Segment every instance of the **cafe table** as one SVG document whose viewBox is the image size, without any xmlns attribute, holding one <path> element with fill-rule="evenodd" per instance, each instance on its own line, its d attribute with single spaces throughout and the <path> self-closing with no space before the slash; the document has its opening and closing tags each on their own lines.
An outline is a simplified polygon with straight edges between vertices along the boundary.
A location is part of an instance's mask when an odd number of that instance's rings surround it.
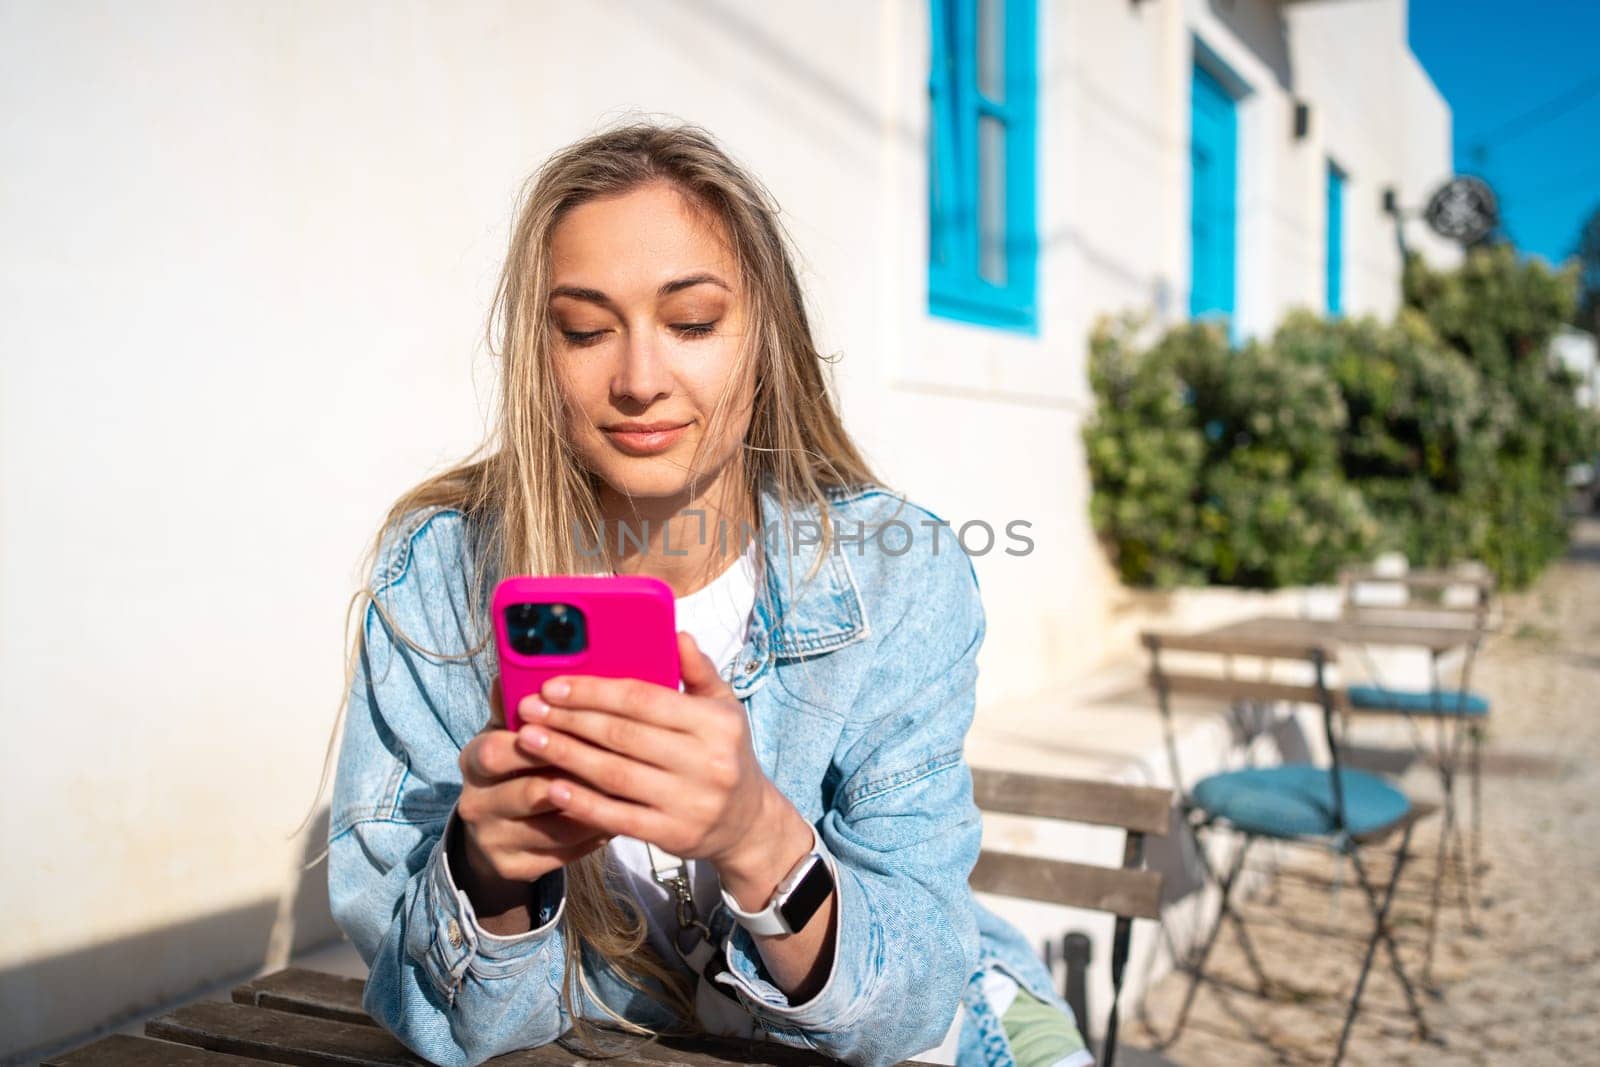
<svg viewBox="0 0 1600 1067">
<path fill-rule="evenodd" d="M 48 1067 L 100 1067 L 113 1064 L 135 1067 L 238 1067 L 266 1063 L 351 1067 L 425 1064 L 373 1020 L 362 1008 L 362 980 L 290 967 L 247 982 L 232 989 L 230 1002 L 200 1000 L 148 1021 L 143 1036 L 115 1034 L 42 1061 Z M 820 1067 L 841 1062 L 818 1053 L 777 1043 L 701 1036 L 690 1038 L 664 1037 L 603 1062 L 607 1064 L 694 1067 L 728 1064 L 764 1064 L 773 1067 Z M 569 1067 L 586 1059 L 556 1044 L 507 1053 L 488 1062 L 499 1067 Z"/>
</svg>

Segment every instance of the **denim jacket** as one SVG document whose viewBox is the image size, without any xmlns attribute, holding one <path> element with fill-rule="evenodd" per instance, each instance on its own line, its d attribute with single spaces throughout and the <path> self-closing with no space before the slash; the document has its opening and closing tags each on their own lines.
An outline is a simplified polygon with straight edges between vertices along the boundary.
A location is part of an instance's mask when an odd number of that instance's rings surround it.
<svg viewBox="0 0 1600 1067">
<path fill-rule="evenodd" d="M 730 987 L 768 1038 L 866 1067 L 894 1064 L 938 1045 L 964 1002 L 957 1061 L 963 1067 L 1004 1067 L 1012 1062 L 1003 1030 L 977 991 L 984 967 L 1002 967 L 1033 995 L 1071 1014 L 1026 937 L 975 900 L 967 883 L 980 849 L 981 822 L 963 749 L 974 712 L 977 655 L 986 627 L 972 563 L 935 516 L 879 488 L 833 493 L 830 512 L 839 537 L 812 581 L 803 581 L 819 550 L 814 513 L 783 514 L 770 492 L 760 501 L 769 550 L 764 585 L 731 684 L 747 709 L 755 753 L 769 778 L 817 829 L 836 882 L 838 919 L 830 973 L 819 992 L 793 1004 L 767 972 L 754 939 L 719 901 L 708 923 L 725 946 L 727 968 L 715 980 Z M 560 996 L 565 967 L 564 876 L 559 869 L 536 882 L 535 929 L 509 938 L 484 931 L 449 869 L 443 843 L 461 787 L 458 753 L 487 721 L 494 643 L 463 657 L 479 640 L 467 597 L 486 603 L 489 583 L 473 579 L 467 523 L 460 511 L 436 508 L 413 513 L 384 536 L 372 581 L 375 599 L 428 656 L 394 639 L 388 624 L 370 604 L 338 760 L 329 834 L 329 889 L 333 915 L 370 967 L 363 1007 L 411 1050 L 435 1063 L 473 1065 L 507 1051 L 550 1043 L 571 1026 Z M 621 1016 L 657 1027 L 676 1021 L 669 1009 L 627 986 L 586 949 L 581 953 L 592 990 Z M 608 1015 L 580 993 L 580 1013 L 603 1022 Z"/>
</svg>

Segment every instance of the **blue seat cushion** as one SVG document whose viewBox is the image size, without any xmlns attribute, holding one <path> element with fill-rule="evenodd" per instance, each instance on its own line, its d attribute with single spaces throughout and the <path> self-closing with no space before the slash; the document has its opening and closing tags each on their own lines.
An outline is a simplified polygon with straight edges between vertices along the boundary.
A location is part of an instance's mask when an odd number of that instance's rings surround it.
<svg viewBox="0 0 1600 1067">
<path fill-rule="evenodd" d="M 1197 806 L 1244 831 L 1278 839 L 1331 834 L 1337 830 L 1331 770 L 1307 764 L 1290 764 L 1273 767 L 1253 768 L 1213 775 L 1201 781 L 1192 792 Z M 1355 769 L 1341 769 L 1340 776 L 1348 830 L 1360 834 L 1389 825 L 1406 814 L 1411 806 L 1407 796 L 1378 775 Z"/>
<path fill-rule="evenodd" d="M 1389 709 L 1422 714 L 1441 712 L 1447 715 L 1483 716 L 1489 712 L 1489 700 L 1476 692 L 1451 689 L 1433 690 L 1404 690 L 1372 685 L 1357 685 L 1348 687 L 1347 693 L 1350 702 L 1354 707 L 1370 709 Z"/>
</svg>

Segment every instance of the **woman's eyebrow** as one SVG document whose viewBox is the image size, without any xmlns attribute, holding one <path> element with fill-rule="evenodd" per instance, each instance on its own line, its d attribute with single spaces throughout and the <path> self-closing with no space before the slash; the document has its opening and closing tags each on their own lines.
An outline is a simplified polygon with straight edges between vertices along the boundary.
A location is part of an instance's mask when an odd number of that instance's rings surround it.
<svg viewBox="0 0 1600 1067">
<path fill-rule="evenodd" d="M 731 292 L 731 288 L 717 275 L 707 272 L 697 272 L 663 283 L 657 290 L 658 299 L 700 284 L 713 284 Z M 590 288 L 574 286 L 559 286 L 550 291 L 550 298 L 564 296 L 608 307 L 613 306 L 610 298 L 602 291 Z"/>
</svg>

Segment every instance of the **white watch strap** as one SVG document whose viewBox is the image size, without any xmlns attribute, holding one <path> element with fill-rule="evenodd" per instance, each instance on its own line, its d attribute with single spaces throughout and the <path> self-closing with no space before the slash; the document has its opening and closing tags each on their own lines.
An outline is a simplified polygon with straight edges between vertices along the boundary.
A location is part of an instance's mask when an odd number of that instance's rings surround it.
<svg viewBox="0 0 1600 1067">
<path fill-rule="evenodd" d="M 754 913 L 741 910 L 736 899 L 724 888 L 720 889 L 723 901 L 740 925 L 752 933 L 767 936 L 786 935 L 794 932 L 785 921 L 779 909 L 798 880 L 795 875 L 803 874 L 813 857 L 817 857 L 817 862 L 827 862 L 816 826 L 812 826 L 813 842 L 810 851 L 798 861 L 776 888 L 763 909 Z"/>
</svg>

